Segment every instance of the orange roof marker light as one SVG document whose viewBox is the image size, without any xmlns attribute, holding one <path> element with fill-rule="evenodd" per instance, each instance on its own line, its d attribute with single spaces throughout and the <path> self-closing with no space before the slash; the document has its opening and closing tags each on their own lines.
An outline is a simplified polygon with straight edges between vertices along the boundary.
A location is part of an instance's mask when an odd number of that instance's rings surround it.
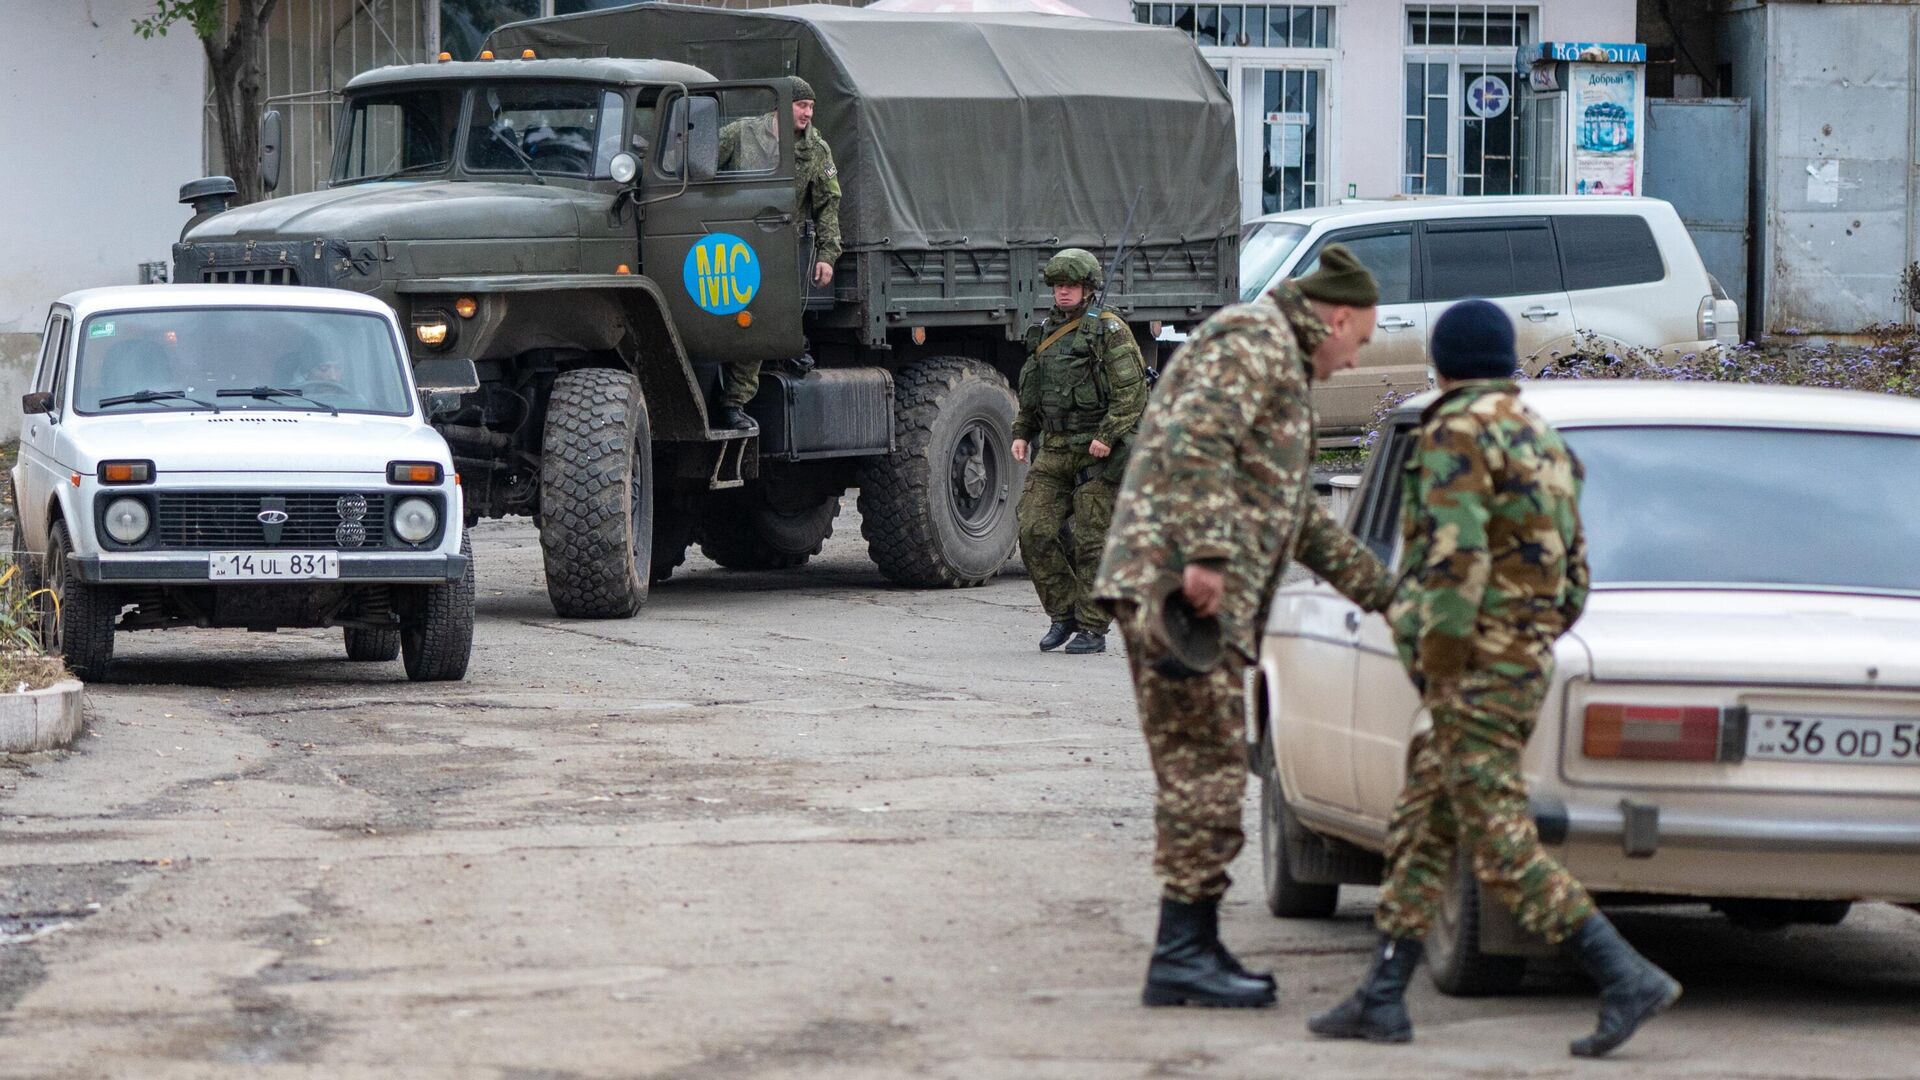
<svg viewBox="0 0 1920 1080">
<path fill-rule="evenodd" d="M 522 50 L 521 59 L 535 59 L 536 55 L 534 50 L 530 48 Z"/>
<path fill-rule="evenodd" d="M 484 61 L 490 61 L 495 58 L 494 53 L 490 50 L 482 50 L 477 59 Z"/>
<path fill-rule="evenodd" d="M 450 62 L 452 58 L 450 52 L 443 51 L 437 54 L 437 62 L 443 63 Z"/>
<path fill-rule="evenodd" d="M 625 263 L 617 265 L 615 273 L 619 275 L 626 275 L 631 274 L 631 268 Z"/>
</svg>

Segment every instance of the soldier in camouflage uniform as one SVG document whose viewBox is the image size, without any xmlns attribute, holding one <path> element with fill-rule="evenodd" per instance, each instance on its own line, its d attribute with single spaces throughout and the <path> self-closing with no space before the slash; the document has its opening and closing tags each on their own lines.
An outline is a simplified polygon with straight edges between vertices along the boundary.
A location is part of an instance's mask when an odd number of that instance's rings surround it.
<svg viewBox="0 0 1920 1080">
<path fill-rule="evenodd" d="M 1423 412 L 1416 450 L 1406 467 L 1402 500 L 1402 571 L 1389 613 L 1399 653 L 1433 718 L 1433 730 L 1420 743 L 1391 823 L 1387 872 L 1375 921 L 1381 937 L 1372 968 L 1359 991 L 1334 1010 L 1308 1021 L 1320 1035 L 1404 1043 L 1413 1035 L 1402 997 L 1449 883 L 1456 847 L 1470 853 L 1475 875 L 1526 930 L 1562 947 L 1602 985 L 1602 1015 L 1597 1032 L 1572 1044 L 1574 1054 L 1598 1057 L 1623 1042 L 1640 1023 L 1679 996 L 1680 986 L 1627 946 L 1573 876 L 1543 851 L 1529 807 L 1520 763 L 1551 677 L 1554 641 L 1580 616 L 1589 581 L 1578 507 L 1580 468 L 1555 431 L 1522 403 L 1512 378 L 1516 365 L 1513 325 L 1502 310 L 1484 301 L 1469 301 L 1451 308 L 1435 325 L 1431 350 L 1443 394 Z"/>
<path fill-rule="evenodd" d="M 1275 1001 L 1273 978 L 1246 972 L 1218 940 L 1217 907 L 1229 884 L 1227 868 L 1242 846 L 1241 807 L 1247 766 L 1243 746 L 1242 675 L 1253 658 L 1271 596 L 1292 558 L 1298 558 L 1368 610 L 1382 610 L 1390 597 L 1390 582 L 1378 561 L 1319 506 L 1308 475 L 1316 448 L 1310 382 L 1352 366 L 1372 331 L 1379 290 L 1371 275 L 1340 245 L 1322 253 L 1319 271 L 1210 317 L 1172 360 L 1151 400 L 1128 468 L 1094 593 L 1115 608 L 1124 638 L 1157 787 L 1155 870 L 1162 884 L 1160 924 L 1143 998 L 1148 1005 L 1259 1006 Z M 1214 670 L 1193 677 L 1171 659 L 1150 612 L 1169 589 L 1178 589 L 1198 617 L 1219 619 L 1226 660 Z"/>
<path fill-rule="evenodd" d="M 1055 304 L 1048 318 L 1030 328 L 1025 338 L 1029 356 L 1019 375 L 1019 408 L 1012 427 L 1015 460 L 1032 460 L 1017 512 L 1022 558 L 1052 625 L 1038 644 L 1043 652 L 1065 644 L 1067 654 L 1103 653 L 1111 616 L 1089 597 L 1131 442 L 1148 397 L 1143 359 L 1130 329 L 1120 317 L 1091 305 L 1102 279 L 1099 260 L 1085 249 L 1064 249 L 1045 264 L 1042 277 L 1053 288 Z M 1061 532 L 1069 516 L 1072 520 L 1070 549 Z"/>
<path fill-rule="evenodd" d="M 812 285 L 817 288 L 830 286 L 842 247 L 838 207 L 842 195 L 831 149 L 812 122 L 816 94 L 804 79 L 791 76 L 795 146 L 795 174 L 799 212 L 795 222 L 804 235 L 810 222 L 812 237 Z M 720 133 L 720 168 L 731 171 L 756 171 L 774 168 L 778 164 L 779 142 L 776 117 L 772 113 L 730 123 Z M 749 431 L 756 426 L 743 409 L 758 391 L 760 361 L 736 361 L 724 367 L 720 422 L 727 427 Z"/>
</svg>

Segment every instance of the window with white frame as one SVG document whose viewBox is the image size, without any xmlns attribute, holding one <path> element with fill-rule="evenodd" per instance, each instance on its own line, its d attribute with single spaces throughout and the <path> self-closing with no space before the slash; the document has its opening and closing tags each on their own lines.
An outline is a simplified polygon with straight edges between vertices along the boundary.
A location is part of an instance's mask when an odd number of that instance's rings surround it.
<svg viewBox="0 0 1920 1080">
<path fill-rule="evenodd" d="M 1517 95 L 1520 77 L 1516 65 L 1516 47 L 1531 39 L 1537 10 L 1529 6 L 1477 3 L 1409 4 L 1406 11 L 1402 192 L 1413 194 L 1497 195 L 1519 192 Z"/>
<path fill-rule="evenodd" d="M 1190 35 L 1201 47 L 1246 48 L 1302 48 L 1325 49 L 1332 48 L 1334 7 L 1325 5 L 1248 4 L 1180 4 L 1136 2 L 1133 6 L 1136 22 L 1175 27 Z"/>
</svg>

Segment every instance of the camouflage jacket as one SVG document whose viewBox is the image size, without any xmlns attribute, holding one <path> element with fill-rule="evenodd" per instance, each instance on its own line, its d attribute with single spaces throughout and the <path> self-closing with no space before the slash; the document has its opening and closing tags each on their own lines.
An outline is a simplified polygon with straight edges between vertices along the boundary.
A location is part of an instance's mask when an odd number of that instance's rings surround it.
<svg viewBox="0 0 1920 1080">
<path fill-rule="evenodd" d="M 1112 447 L 1121 447 L 1136 429 L 1147 402 L 1144 361 L 1130 329 L 1120 317 L 1110 312 L 1064 311 L 1056 307 L 1045 320 L 1029 329 L 1026 340 L 1029 356 L 1018 377 L 1019 407 L 1012 428 L 1013 438 L 1031 440 L 1041 432 L 1060 436 L 1061 444 L 1082 450 L 1095 438 Z"/>
<path fill-rule="evenodd" d="M 1522 403 L 1515 383 L 1505 380 L 1473 380 L 1448 390 L 1423 413 L 1417 444 L 1405 467 L 1402 502 L 1403 553 L 1401 574 L 1389 614 L 1400 656 L 1423 693 L 1452 682 L 1469 670 L 1526 676 L 1551 660 L 1551 643 L 1579 617 L 1588 593 L 1589 577 L 1578 507 L 1582 470 L 1555 430 Z"/>
<path fill-rule="evenodd" d="M 812 124 L 795 145 L 795 176 L 800 212 L 798 220 L 813 222 L 814 229 L 814 261 L 833 263 L 843 251 L 839 217 L 840 189 L 835 162 L 829 145 Z M 720 132 L 719 163 L 727 171 L 762 171 L 777 167 L 779 144 L 773 112 L 729 123 Z"/>
<path fill-rule="evenodd" d="M 1308 357 L 1328 331 L 1293 285 L 1287 283 L 1250 303 L 1226 308 L 1207 320 L 1175 356 L 1151 398 L 1126 474 L 1093 592 L 1099 601 L 1144 603 L 1159 579 L 1180 574 L 1189 562 L 1223 564 L 1228 586 L 1220 616 L 1226 641 L 1244 656 L 1254 658 L 1271 596 L 1292 557 L 1303 562 L 1368 610 L 1381 610 L 1391 595 L 1391 582 L 1378 560 L 1319 505 L 1308 474 L 1316 452 Z"/>
</svg>

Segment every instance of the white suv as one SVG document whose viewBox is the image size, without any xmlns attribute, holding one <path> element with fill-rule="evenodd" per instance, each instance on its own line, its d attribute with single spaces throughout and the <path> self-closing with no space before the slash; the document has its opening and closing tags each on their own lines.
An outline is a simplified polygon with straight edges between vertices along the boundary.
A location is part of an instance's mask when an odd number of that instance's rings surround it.
<svg viewBox="0 0 1920 1080">
<path fill-rule="evenodd" d="M 1250 300 L 1279 281 L 1313 272 L 1325 245 L 1344 242 L 1379 280 L 1382 296 L 1373 340 L 1361 353 L 1359 365 L 1316 387 L 1315 400 L 1323 435 L 1353 435 L 1370 426 L 1385 391 L 1416 392 L 1429 386 L 1428 343 L 1431 325 L 1450 304 L 1469 297 L 1487 298 L 1507 310 L 1517 326 L 1519 351 L 1529 373 L 1581 347 L 1581 336 L 1680 355 L 1738 342 L 1738 307 L 1710 275 L 1672 205 L 1658 199 L 1545 196 L 1390 199 L 1268 215 L 1249 222 L 1242 236 L 1241 275 L 1243 297 Z"/>
<path fill-rule="evenodd" d="M 349 660 L 403 660 L 410 679 L 439 680 L 464 677 L 473 629 L 473 575 L 460 490 L 447 444 L 427 423 L 394 313 L 379 301 L 336 290 L 267 286 L 174 285 L 97 289 L 65 295 L 52 306 L 32 391 L 24 396 L 21 452 L 11 475 L 16 504 L 15 550 L 44 554 L 37 577 L 57 598 L 42 618 L 42 640 L 81 678 L 101 679 L 111 664 L 115 631 L 189 626 L 249 628 L 343 626 Z"/>
</svg>

